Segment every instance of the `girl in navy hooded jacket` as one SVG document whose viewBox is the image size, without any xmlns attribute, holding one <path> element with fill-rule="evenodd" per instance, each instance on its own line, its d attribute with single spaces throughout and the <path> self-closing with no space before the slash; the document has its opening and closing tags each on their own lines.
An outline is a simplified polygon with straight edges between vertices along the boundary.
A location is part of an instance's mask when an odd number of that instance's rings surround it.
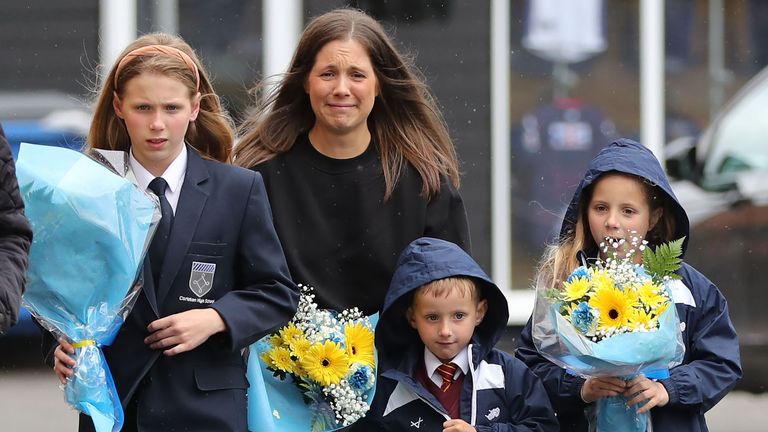
<svg viewBox="0 0 768 432">
<path fill-rule="evenodd" d="M 671 369 L 669 378 L 655 381 L 642 376 L 626 382 L 617 378 L 583 378 L 573 375 L 541 356 L 533 344 L 530 319 L 519 338 L 516 356 L 525 362 L 543 381 L 558 416 L 562 431 L 589 431 L 589 420 L 594 414 L 594 402 L 600 398 L 622 394 L 630 398 L 628 404 L 640 404 L 639 412 L 650 411 L 653 431 L 707 431 L 704 414 L 729 392 L 742 375 L 737 336 L 729 316 L 726 300 L 716 286 L 691 266 L 684 263 L 678 271 L 682 283 L 673 293 L 686 352 L 682 364 Z M 542 262 L 542 271 L 552 271 L 554 281 L 565 280 L 568 274 L 578 266 L 580 251 L 589 258 L 595 258 L 599 252 L 597 244 L 607 237 L 618 239 L 641 235 L 654 247 L 664 242 L 689 236 L 688 216 L 677 200 L 659 163 L 650 150 L 631 140 L 621 139 L 604 148 L 592 161 L 568 208 L 562 225 L 559 244 L 551 247 Z"/>
</svg>

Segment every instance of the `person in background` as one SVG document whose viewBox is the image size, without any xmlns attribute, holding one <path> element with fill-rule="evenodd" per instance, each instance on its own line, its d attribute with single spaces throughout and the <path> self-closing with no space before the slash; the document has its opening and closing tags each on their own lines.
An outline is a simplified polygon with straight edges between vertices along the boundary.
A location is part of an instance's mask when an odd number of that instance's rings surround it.
<svg viewBox="0 0 768 432">
<path fill-rule="evenodd" d="M 159 33 L 142 36 L 127 47 L 109 73 L 99 95 L 86 147 L 130 152 L 129 165 L 140 187 L 158 196 L 163 214 L 151 243 L 144 267 L 144 285 L 135 305 L 112 344 L 103 349 L 125 412 L 124 431 L 173 430 L 206 431 L 243 431 L 247 429 L 246 365 L 240 350 L 283 325 L 295 314 L 299 293 L 292 281 L 275 231 L 264 186 L 258 173 L 229 165 L 234 132 L 206 73 L 192 48 L 180 38 Z M 48 340 L 50 362 L 63 385 L 73 373 L 72 344 L 62 339 L 58 344 Z M 92 430 L 93 426 L 88 416 L 80 415 L 80 431 Z"/>
<path fill-rule="evenodd" d="M 15 173 L 15 166 L 10 148 L 0 124 L 0 335 L 4 333 L 17 322 L 22 295 L 24 291 L 25 277 L 28 261 L 28 254 L 32 239 L 32 230 L 24 214 L 24 204 L 21 198 Z"/>
</svg>

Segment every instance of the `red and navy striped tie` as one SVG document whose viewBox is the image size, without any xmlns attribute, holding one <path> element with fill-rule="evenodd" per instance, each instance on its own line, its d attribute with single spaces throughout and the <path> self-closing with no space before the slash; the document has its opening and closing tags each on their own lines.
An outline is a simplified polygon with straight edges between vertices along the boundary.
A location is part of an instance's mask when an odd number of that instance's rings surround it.
<svg viewBox="0 0 768 432">
<path fill-rule="evenodd" d="M 441 391 L 446 392 L 454 381 L 454 376 L 458 367 L 455 363 L 448 363 L 446 364 L 441 364 L 437 369 L 438 374 L 441 376 L 442 380 Z"/>
</svg>

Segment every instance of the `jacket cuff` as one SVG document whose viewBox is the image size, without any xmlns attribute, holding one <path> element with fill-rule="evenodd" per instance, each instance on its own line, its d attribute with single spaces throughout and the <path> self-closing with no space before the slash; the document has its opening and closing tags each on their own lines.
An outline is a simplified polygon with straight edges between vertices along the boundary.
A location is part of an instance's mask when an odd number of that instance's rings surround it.
<svg viewBox="0 0 768 432">
<path fill-rule="evenodd" d="M 668 394 L 669 399 L 668 404 L 677 404 L 679 401 L 679 394 L 677 388 L 677 386 L 671 377 L 664 379 L 658 381 L 664 386 Z"/>
<path fill-rule="evenodd" d="M 582 406 L 586 406 L 587 404 L 583 399 L 581 395 L 581 391 L 586 379 L 574 375 L 566 374 L 570 379 L 566 381 L 565 391 L 582 404 Z"/>
</svg>

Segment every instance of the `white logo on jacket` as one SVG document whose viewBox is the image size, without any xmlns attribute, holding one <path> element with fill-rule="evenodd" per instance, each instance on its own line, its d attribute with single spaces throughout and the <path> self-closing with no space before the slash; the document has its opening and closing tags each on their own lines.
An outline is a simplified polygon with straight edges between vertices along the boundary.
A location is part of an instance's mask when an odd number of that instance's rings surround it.
<svg viewBox="0 0 768 432">
<path fill-rule="evenodd" d="M 490 421 L 500 416 L 500 408 L 498 407 L 494 407 L 496 408 L 491 409 L 485 417 Z"/>
<path fill-rule="evenodd" d="M 192 264 L 189 285 L 190 290 L 198 297 L 202 297 L 211 290 L 215 274 L 216 265 L 217 264 L 193 261 Z"/>
<path fill-rule="evenodd" d="M 418 421 L 415 422 L 411 421 L 411 427 L 416 427 L 414 428 L 419 429 L 421 424 L 423 420 L 420 416 L 418 420 Z"/>
</svg>

